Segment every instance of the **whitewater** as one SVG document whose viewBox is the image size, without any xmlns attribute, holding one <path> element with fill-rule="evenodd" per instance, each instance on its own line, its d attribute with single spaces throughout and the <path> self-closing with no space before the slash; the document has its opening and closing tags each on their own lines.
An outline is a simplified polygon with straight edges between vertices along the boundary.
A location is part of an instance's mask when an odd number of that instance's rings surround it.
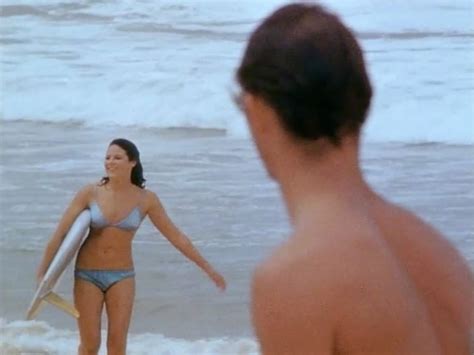
<svg viewBox="0 0 474 355">
<path fill-rule="evenodd" d="M 2 82 L 1 119 L 55 122 L 78 122 L 87 126 L 108 126 L 112 125 L 164 128 L 175 127 L 217 129 L 232 137 L 247 137 L 247 129 L 230 97 L 237 90 L 234 75 L 250 32 L 267 13 L 285 2 L 274 0 L 255 1 L 175 0 L 109 1 L 3 0 L 1 7 Z M 474 26 L 472 1 L 424 0 L 383 2 L 372 0 L 334 1 L 322 3 L 340 14 L 356 33 L 364 49 L 375 91 L 375 95 L 365 136 L 368 141 L 385 142 L 389 141 L 410 143 L 431 142 L 462 144 L 474 144 Z"/>
<path fill-rule="evenodd" d="M 34 292 L 34 272 L 47 241 L 75 191 L 102 176 L 103 154 L 110 139 L 128 137 L 140 147 L 148 188 L 158 193 L 171 217 L 229 280 L 229 289 L 219 295 L 211 283 L 166 242 L 146 221 L 134 241 L 137 293 L 128 346 L 128 354 L 191 355 L 255 355 L 259 353 L 249 314 L 251 275 L 256 265 L 288 235 L 289 225 L 277 186 L 269 180 L 251 143 L 243 115 L 235 106 L 231 97 L 239 90 L 234 77 L 248 37 L 264 16 L 286 2 L 275 0 L 120 0 L 0 0 L 0 354 L 75 354 L 79 336 L 74 320 L 47 305 L 37 321 L 24 322 L 24 314 Z M 470 0 L 328 0 L 321 3 L 339 14 L 356 34 L 364 50 L 375 95 L 363 135 L 361 164 L 368 181 L 384 196 L 411 209 L 446 234 L 474 270 L 474 30 L 474 3 Z M 72 267 L 66 274 L 57 292 L 72 300 Z M 100 353 L 105 355 L 105 332 Z"/>
</svg>

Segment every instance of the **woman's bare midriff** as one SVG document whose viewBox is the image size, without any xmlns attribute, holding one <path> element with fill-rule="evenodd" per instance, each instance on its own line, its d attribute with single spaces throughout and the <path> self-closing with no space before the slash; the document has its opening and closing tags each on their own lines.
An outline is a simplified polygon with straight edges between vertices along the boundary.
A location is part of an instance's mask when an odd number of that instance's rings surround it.
<svg viewBox="0 0 474 355">
<path fill-rule="evenodd" d="M 89 235 L 79 251 L 76 261 L 76 268 L 87 269 L 133 269 L 132 246 L 132 241 L 134 236 L 134 232 L 126 231 L 111 226 L 101 230 L 91 231 Z"/>
</svg>

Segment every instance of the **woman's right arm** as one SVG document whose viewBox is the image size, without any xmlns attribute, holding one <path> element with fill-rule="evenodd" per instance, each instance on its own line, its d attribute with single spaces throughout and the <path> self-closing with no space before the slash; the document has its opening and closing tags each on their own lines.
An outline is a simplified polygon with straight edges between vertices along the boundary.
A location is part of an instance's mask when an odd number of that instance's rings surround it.
<svg viewBox="0 0 474 355">
<path fill-rule="evenodd" d="M 66 210 L 63 215 L 54 233 L 50 239 L 46 247 L 41 261 L 38 267 L 36 277 L 38 282 L 40 282 L 53 258 L 72 224 L 79 214 L 87 207 L 91 197 L 94 185 L 88 185 L 80 190 L 75 196 Z"/>
</svg>

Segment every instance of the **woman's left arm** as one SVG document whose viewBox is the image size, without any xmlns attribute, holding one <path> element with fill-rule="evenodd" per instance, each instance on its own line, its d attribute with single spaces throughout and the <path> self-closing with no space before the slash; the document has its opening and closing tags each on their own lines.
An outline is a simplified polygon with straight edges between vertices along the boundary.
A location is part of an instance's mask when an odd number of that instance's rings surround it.
<svg viewBox="0 0 474 355">
<path fill-rule="evenodd" d="M 194 246 L 188 237 L 178 229 L 178 228 L 172 221 L 167 214 L 164 208 L 156 194 L 150 191 L 147 191 L 147 214 L 154 225 L 170 242 L 170 243 L 184 255 L 202 269 L 221 290 L 225 290 L 226 286 L 226 282 L 222 275 L 218 273 L 200 253 Z"/>
</svg>

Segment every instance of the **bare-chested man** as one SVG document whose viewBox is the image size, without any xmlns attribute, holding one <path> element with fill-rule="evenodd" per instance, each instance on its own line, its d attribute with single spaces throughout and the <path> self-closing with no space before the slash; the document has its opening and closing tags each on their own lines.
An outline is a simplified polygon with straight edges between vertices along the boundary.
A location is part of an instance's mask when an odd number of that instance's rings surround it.
<svg viewBox="0 0 474 355">
<path fill-rule="evenodd" d="M 454 248 L 440 233 L 411 213 L 376 194 L 365 181 L 359 165 L 359 135 L 369 107 L 372 92 L 360 48 L 352 34 L 337 17 L 318 6 L 306 4 L 284 6 L 266 19 L 252 34 L 237 75 L 243 91 L 241 100 L 253 138 L 268 172 L 279 184 L 291 219 L 293 230 L 291 237 L 256 270 L 253 281 L 252 302 L 253 321 L 263 354 L 323 354 L 470 355 L 470 333 L 473 326 L 473 277 L 468 267 Z"/>
</svg>

